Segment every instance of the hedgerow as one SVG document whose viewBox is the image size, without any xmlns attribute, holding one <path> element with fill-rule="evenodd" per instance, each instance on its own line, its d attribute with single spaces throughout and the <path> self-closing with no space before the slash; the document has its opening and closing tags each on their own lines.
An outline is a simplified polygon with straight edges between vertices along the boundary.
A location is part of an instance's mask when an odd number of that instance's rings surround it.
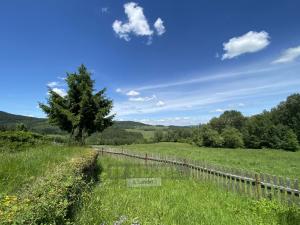
<svg viewBox="0 0 300 225">
<path fill-rule="evenodd" d="M 13 152 L 20 151 L 33 146 L 47 142 L 46 138 L 43 136 L 39 134 L 34 133 L 25 131 L 4 131 L 0 132 L 0 152 L 2 151 L 9 152 Z"/>
<path fill-rule="evenodd" d="M 97 170 L 97 153 L 93 151 L 88 151 L 82 157 L 74 158 L 71 161 L 63 163 L 47 173 L 45 176 L 37 180 L 33 185 L 25 187 L 23 191 L 14 196 L 3 196 L 0 200 L 0 224 L 6 225 L 11 224 L 57 224 L 61 225 L 66 224 L 70 224 L 70 219 L 74 213 L 76 206 L 80 201 L 82 192 L 87 189 L 96 178 Z"/>
</svg>

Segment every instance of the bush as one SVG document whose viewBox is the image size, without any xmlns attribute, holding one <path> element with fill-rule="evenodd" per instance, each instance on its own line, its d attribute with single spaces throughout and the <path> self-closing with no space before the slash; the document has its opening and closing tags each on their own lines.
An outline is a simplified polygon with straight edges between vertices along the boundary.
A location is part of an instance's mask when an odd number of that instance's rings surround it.
<svg viewBox="0 0 300 225">
<path fill-rule="evenodd" d="M 1 132 L 0 130 L 0 152 L 3 151 L 7 151 L 12 152 L 24 150 L 26 148 L 34 146 L 38 144 L 45 143 L 48 141 L 41 135 L 35 133 L 23 131 L 5 131 Z"/>
<path fill-rule="evenodd" d="M 244 144 L 242 134 L 236 128 L 230 127 L 228 127 L 224 129 L 221 135 L 223 137 L 224 141 L 224 147 L 233 148 L 240 148 L 244 147 Z"/>
<path fill-rule="evenodd" d="M 203 127 L 202 130 L 202 141 L 204 146 L 209 147 L 222 147 L 224 142 L 224 141 L 221 135 L 216 131 L 208 127 Z"/>
<path fill-rule="evenodd" d="M 22 123 L 18 123 L 16 126 L 16 131 L 26 131 L 24 132 L 28 131 L 28 128 Z"/>
<path fill-rule="evenodd" d="M 159 130 L 156 130 L 154 133 L 153 142 L 159 142 L 163 141 L 164 135 L 163 131 Z"/>
<path fill-rule="evenodd" d="M 69 224 L 69 219 L 74 212 L 76 204 L 79 202 L 81 192 L 88 187 L 88 183 L 93 180 L 97 170 L 96 164 L 97 154 L 95 151 L 88 151 L 83 157 L 75 158 L 68 162 L 62 164 L 35 182 L 32 186 L 25 189 L 18 196 L 6 196 L 0 199 L 0 224 Z"/>
<path fill-rule="evenodd" d="M 290 129 L 287 129 L 286 132 L 283 133 L 282 139 L 282 143 L 280 147 L 281 148 L 290 151 L 295 151 L 299 150 L 299 144 L 297 139 L 297 135 Z"/>
</svg>

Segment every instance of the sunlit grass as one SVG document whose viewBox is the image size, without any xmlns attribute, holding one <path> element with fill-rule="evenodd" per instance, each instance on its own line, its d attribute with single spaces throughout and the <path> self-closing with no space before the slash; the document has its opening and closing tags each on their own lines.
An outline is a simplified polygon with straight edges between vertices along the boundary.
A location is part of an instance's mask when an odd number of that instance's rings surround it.
<svg viewBox="0 0 300 225">
<path fill-rule="evenodd" d="M 174 156 L 192 160 L 205 161 L 208 163 L 255 172 L 270 173 L 268 174 L 300 179 L 300 152 L 290 152 L 281 150 L 263 149 L 236 149 L 214 148 L 197 147 L 189 144 L 177 143 L 159 143 L 155 144 L 137 144 L 114 147 L 120 149 L 122 148 L 143 153 L 149 153 Z"/>
<path fill-rule="evenodd" d="M 19 190 L 24 184 L 29 183 L 33 181 L 39 176 L 43 176 L 47 170 L 51 168 L 55 165 L 59 163 L 67 160 L 76 155 L 83 153 L 86 149 L 79 147 L 51 146 L 37 146 L 21 152 L 11 153 L 0 153 L 0 195 L 10 194 Z"/>
<path fill-rule="evenodd" d="M 281 224 L 288 224 L 284 216 L 276 211 L 281 206 L 271 205 L 274 203 L 257 202 L 251 199 L 227 192 L 210 183 L 199 182 L 194 179 L 180 179 L 176 178 L 172 179 L 162 178 L 162 186 L 152 187 L 136 187 L 138 188 L 127 187 L 125 179 L 117 179 L 111 174 L 112 164 L 119 168 L 128 168 L 128 161 L 112 159 L 107 157 L 102 157 L 100 162 L 103 167 L 103 172 L 101 176 L 101 182 L 92 192 L 87 194 L 82 210 L 78 213 L 75 220 L 75 224 L 81 225 L 98 224 L 118 224 L 117 221 L 124 221 L 119 224 L 147 224 L 151 225 L 160 224 L 177 224 L 190 225 L 194 224 L 235 225 L 251 225 L 266 224 L 270 225 Z M 138 166 L 139 170 L 127 170 L 128 177 L 141 177 L 141 171 L 142 167 Z M 151 177 L 165 177 L 166 171 L 162 168 L 155 173 L 151 173 Z M 133 168 L 136 164 L 131 161 Z"/>
</svg>

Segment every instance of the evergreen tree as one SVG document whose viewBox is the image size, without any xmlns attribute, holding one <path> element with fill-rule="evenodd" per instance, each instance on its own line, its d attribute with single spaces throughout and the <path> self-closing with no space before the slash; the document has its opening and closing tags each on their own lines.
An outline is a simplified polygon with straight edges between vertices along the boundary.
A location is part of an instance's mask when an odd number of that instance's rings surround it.
<svg viewBox="0 0 300 225">
<path fill-rule="evenodd" d="M 86 66 L 82 65 L 78 68 L 78 73 L 67 74 L 66 80 L 68 87 L 68 91 L 66 96 L 61 96 L 53 90 L 49 89 L 48 105 L 39 103 L 40 107 L 47 115 L 50 123 L 55 125 L 68 132 L 73 139 L 80 144 L 84 144 L 86 137 L 97 131 L 101 132 L 106 128 L 112 125 L 113 115 L 109 115 L 112 108 L 112 101 L 105 96 L 106 89 L 102 89 L 94 94 L 94 82 L 91 78 L 91 74 L 87 70 Z"/>
</svg>

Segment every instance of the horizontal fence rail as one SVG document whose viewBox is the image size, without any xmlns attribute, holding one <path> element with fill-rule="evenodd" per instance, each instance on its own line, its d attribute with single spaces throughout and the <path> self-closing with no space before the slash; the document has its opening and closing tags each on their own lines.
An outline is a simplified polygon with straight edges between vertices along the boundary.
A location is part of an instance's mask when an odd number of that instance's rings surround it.
<svg viewBox="0 0 300 225">
<path fill-rule="evenodd" d="M 92 146 L 103 154 L 105 153 L 142 160 L 145 162 L 152 162 L 168 164 L 188 169 L 190 170 L 192 175 L 196 178 L 213 181 L 224 187 L 228 190 L 244 194 L 258 199 L 263 198 L 277 200 L 291 204 L 295 204 L 300 205 L 300 193 L 297 179 L 292 180 L 288 178 L 279 177 L 267 174 L 247 172 L 236 169 L 230 169 L 219 166 L 194 161 L 190 161 L 186 159 L 175 159 L 170 156 L 153 155 L 137 153 L 124 150 L 118 150 L 107 148 Z"/>
</svg>

